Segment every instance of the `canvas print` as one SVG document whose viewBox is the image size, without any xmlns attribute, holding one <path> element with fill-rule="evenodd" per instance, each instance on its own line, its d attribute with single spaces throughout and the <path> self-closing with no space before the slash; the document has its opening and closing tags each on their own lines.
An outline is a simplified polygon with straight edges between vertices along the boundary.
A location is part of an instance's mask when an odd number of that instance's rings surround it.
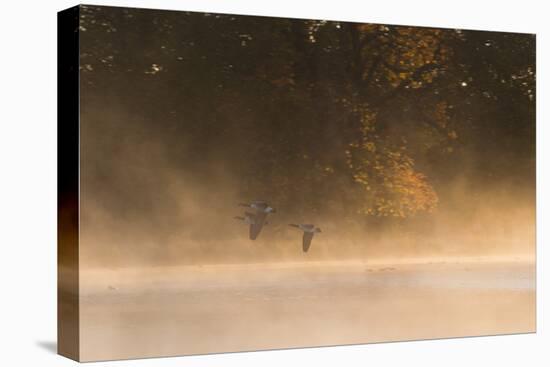
<svg viewBox="0 0 550 367">
<path fill-rule="evenodd" d="M 360 23 L 81 5 L 59 13 L 59 354 L 81 361 L 106 360 L 535 332 L 535 107 L 536 95 L 535 34 Z"/>
</svg>

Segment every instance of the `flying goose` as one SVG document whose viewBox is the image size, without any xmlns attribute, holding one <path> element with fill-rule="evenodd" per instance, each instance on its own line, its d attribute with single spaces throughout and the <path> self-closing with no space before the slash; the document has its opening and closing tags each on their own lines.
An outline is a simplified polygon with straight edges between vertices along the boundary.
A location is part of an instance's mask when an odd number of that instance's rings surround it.
<svg viewBox="0 0 550 367">
<path fill-rule="evenodd" d="M 321 229 L 317 227 L 316 228 L 314 224 L 289 224 L 289 226 L 295 227 L 300 229 L 304 232 L 303 235 L 303 252 L 307 252 L 309 250 L 311 243 L 313 237 L 315 233 L 320 233 Z"/>
<path fill-rule="evenodd" d="M 250 208 L 255 209 L 256 213 L 255 214 L 249 213 L 249 217 L 248 221 L 254 221 L 250 223 L 249 237 L 251 240 L 255 240 L 261 231 L 263 227 L 263 225 L 267 223 L 266 219 L 269 213 L 276 213 L 276 210 L 270 206 L 264 201 L 253 201 L 250 203 L 239 203 L 239 206 L 249 207 Z M 246 219 L 246 213 L 245 216 Z"/>
</svg>

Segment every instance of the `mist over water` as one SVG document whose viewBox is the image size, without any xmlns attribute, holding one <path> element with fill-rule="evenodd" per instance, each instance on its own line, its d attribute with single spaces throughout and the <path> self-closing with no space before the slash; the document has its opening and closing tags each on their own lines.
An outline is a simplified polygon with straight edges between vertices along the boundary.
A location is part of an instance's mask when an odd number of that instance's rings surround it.
<svg viewBox="0 0 550 367">
<path fill-rule="evenodd" d="M 335 204 L 324 212 L 290 205 L 284 206 L 270 199 L 269 195 L 246 190 L 246 179 L 232 171 L 232 157 L 206 157 L 199 162 L 185 162 L 171 153 L 169 147 L 176 145 L 175 138 L 152 129 L 140 131 L 140 126 L 130 129 L 127 122 L 116 125 L 119 119 L 129 117 L 107 114 L 100 116 L 113 124 L 108 134 L 95 126 L 95 118 L 83 126 L 81 238 L 82 266 L 98 267 L 175 265 L 325 260 L 381 259 L 450 256 L 534 256 L 535 242 L 535 224 L 534 187 L 529 183 L 517 182 L 513 179 L 481 184 L 465 174 L 461 179 L 438 186 L 439 204 L 435 211 L 406 218 L 365 218 L 345 210 L 345 203 L 338 203 L 339 193 L 322 199 Z M 248 240 L 248 226 L 233 218 L 246 210 L 237 203 L 265 199 L 278 211 L 270 216 L 257 241 Z M 315 235 L 311 249 L 306 255 L 301 252 L 301 232 L 287 225 L 294 222 L 313 223 L 322 228 L 322 233 Z"/>
<path fill-rule="evenodd" d="M 241 179 L 224 160 L 201 161 L 198 169 L 189 167 L 190 172 L 177 167 L 162 142 L 151 133 L 140 137 L 128 130 L 114 152 L 102 146 L 101 139 L 86 142 L 95 149 L 83 157 L 80 289 L 82 360 L 94 360 L 269 349 L 530 332 L 535 331 L 535 216 L 532 189 L 509 182 L 484 186 L 474 185 L 466 179 L 450 183 L 441 190 L 439 207 L 432 213 L 389 221 L 359 221 L 356 217 L 317 212 L 305 213 L 296 208 L 280 206 L 266 196 L 248 195 Z M 248 239 L 248 226 L 232 218 L 244 211 L 236 204 L 256 199 L 268 200 L 277 209 L 255 242 Z M 301 232 L 287 226 L 295 222 L 312 222 L 322 228 L 322 233 L 316 234 L 308 254 L 301 251 Z"/>
<path fill-rule="evenodd" d="M 85 346 L 82 351 L 83 360 L 142 357 L 315 346 L 530 332 L 535 330 L 534 268 L 533 263 L 502 261 L 452 262 L 443 261 L 430 264 L 370 264 L 336 262 L 320 264 L 288 263 L 284 265 L 229 265 L 150 268 L 135 268 L 83 272 L 81 300 L 81 324 Z"/>
</svg>

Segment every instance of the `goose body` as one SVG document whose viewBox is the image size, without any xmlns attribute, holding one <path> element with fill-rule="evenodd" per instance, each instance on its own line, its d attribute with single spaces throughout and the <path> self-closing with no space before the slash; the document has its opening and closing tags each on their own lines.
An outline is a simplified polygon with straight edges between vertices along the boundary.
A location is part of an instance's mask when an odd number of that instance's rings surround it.
<svg viewBox="0 0 550 367">
<path fill-rule="evenodd" d="M 245 217 L 241 217 L 237 218 L 242 220 L 246 223 L 250 225 L 249 230 L 249 239 L 254 240 L 257 238 L 263 227 L 268 222 L 266 221 L 268 214 L 277 212 L 273 207 L 271 207 L 266 201 L 253 201 L 250 203 L 239 203 L 239 206 L 247 207 L 255 210 L 255 213 L 245 212 Z"/>
<path fill-rule="evenodd" d="M 307 252 L 311 246 L 311 242 L 315 233 L 320 233 L 321 229 L 317 227 L 316 228 L 314 224 L 290 224 L 288 225 L 294 227 L 298 228 L 303 231 L 303 238 L 302 242 L 303 248 L 303 252 Z"/>
</svg>

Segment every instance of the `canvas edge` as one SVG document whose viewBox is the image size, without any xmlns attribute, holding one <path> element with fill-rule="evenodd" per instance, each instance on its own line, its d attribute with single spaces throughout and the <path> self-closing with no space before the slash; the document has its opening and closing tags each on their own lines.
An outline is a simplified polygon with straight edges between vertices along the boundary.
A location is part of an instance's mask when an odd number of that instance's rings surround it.
<svg viewBox="0 0 550 367">
<path fill-rule="evenodd" d="M 57 220 L 58 233 L 57 238 L 57 353 L 68 358 L 80 361 L 79 290 L 79 28 L 80 6 L 76 6 L 57 12 L 57 82 L 58 86 L 57 97 L 57 154 L 58 171 L 57 176 L 57 203 L 58 207 Z"/>
</svg>

